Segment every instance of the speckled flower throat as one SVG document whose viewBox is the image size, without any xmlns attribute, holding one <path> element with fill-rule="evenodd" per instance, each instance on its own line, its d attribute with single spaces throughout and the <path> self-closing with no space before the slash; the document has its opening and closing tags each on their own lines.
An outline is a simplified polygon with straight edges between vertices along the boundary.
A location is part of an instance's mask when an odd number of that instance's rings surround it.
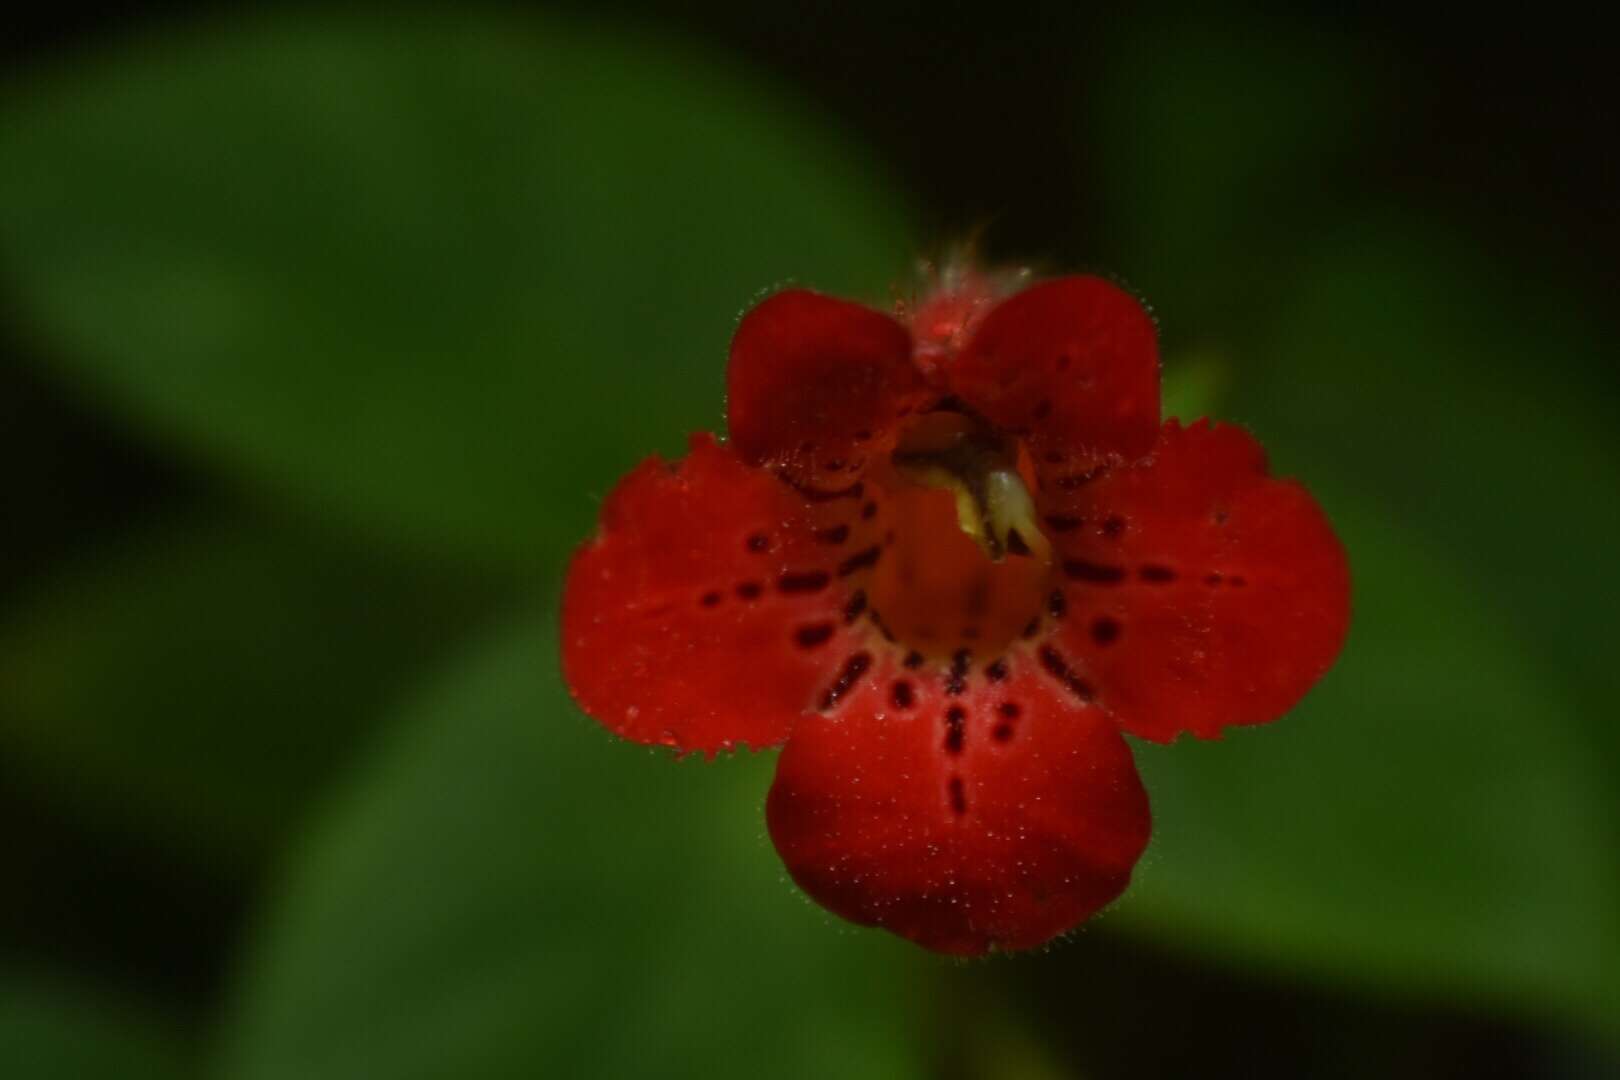
<svg viewBox="0 0 1620 1080">
<path fill-rule="evenodd" d="M 982 420 L 964 413 L 959 403 L 947 402 L 903 425 L 886 467 L 873 469 L 873 484 L 892 524 L 884 531 L 884 561 L 872 571 L 869 589 L 877 622 L 900 642 L 929 656 L 968 654 L 993 659 L 1020 636 L 1033 636 L 1052 577 L 1052 551 L 1038 523 L 1030 492 L 1035 473 L 1018 440 L 998 435 Z"/>
</svg>

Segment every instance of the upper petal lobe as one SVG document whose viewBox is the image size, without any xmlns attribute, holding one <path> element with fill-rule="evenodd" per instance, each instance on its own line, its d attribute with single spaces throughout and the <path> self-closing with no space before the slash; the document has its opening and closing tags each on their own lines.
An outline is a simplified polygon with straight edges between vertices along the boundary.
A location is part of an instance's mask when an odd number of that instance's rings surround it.
<svg viewBox="0 0 1620 1080">
<path fill-rule="evenodd" d="M 1096 461 L 1137 458 L 1149 452 L 1156 441 L 1159 421 L 1159 377 L 1156 332 L 1150 315 L 1128 292 L 1094 276 L 1068 276 L 1036 284 L 1005 299 L 986 315 L 963 352 L 944 366 L 951 391 L 1004 431 L 1027 433 L 1038 456 L 1069 456 Z"/>
<path fill-rule="evenodd" d="M 837 484 L 843 475 L 857 475 L 866 455 L 877 451 L 899 418 L 928 396 L 928 388 L 912 362 L 912 339 L 904 327 L 887 315 L 864 306 L 799 288 L 773 294 L 748 312 L 739 325 L 731 345 L 727 376 L 728 427 L 732 445 L 746 462 L 785 467 L 799 481 L 820 485 Z"/>
</svg>

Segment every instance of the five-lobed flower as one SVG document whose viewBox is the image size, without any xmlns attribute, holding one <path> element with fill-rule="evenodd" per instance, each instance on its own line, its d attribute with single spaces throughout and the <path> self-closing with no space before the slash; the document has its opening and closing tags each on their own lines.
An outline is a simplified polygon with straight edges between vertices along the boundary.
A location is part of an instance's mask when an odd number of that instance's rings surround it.
<svg viewBox="0 0 1620 1080">
<path fill-rule="evenodd" d="M 1148 313 L 1127 293 L 1098 277 L 1066 276 L 1013 291 L 1013 280 L 959 270 L 896 316 L 798 288 L 774 294 L 740 321 L 727 368 L 729 442 L 696 435 L 681 462 L 645 461 L 605 501 L 598 535 L 580 548 L 569 572 L 563 608 L 564 675 L 584 711 L 625 738 L 694 752 L 785 744 L 766 806 L 770 834 L 795 881 L 820 903 L 852 921 L 883 927 L 937 951 L 965 954 L 1034 947 L 1078 924 L 1122 893 L 1150 834 L 1148 803 L 1122 732 L 1160 742 L 1276 719 L 1333 664 L 1349 623 L 1349 574 L 1344 553 L 1319 507 L 1299 483 L 1269 476 L 1261 447 L 1233 425 L 1160 423 L 1156 333 Z"/>
</svg>

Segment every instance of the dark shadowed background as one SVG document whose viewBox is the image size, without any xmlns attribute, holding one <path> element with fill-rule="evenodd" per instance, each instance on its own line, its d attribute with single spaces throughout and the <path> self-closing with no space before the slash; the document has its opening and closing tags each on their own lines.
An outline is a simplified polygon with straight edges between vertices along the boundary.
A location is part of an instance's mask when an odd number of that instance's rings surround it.
<svg viewBox="0 0 1620 1080">
<path fill-rule="evenodd" d="M 680 14 L 612 2 L 564 7 L 249 12 L 202 4 L 112 11 L 72 3 L 25 15 L 0 37 L 0 1071 L 7 1078 L 801 1077 L 1035 1080 L 1063 1077 L 1602 1077 L 1620 1074 L 1620 684 L 1613 652 L 1620 543 L 1615 70 L 1603 36 L 1558 18 L 1114 13 L 1057 5 L 697 5 Z M 1347 542 L 1357 617 L 1342 661 L 1291 717 L 1217 743 L 1137 748 L 1156 814 L 1156 838 L 1124 899 L 1074 937 L 1036 955 L 956 964 L 835 921 L 787 884 L 759 812 L 771 755 L 679 763 L 612 739 L 571 707 L 557 677 L 553 607 L 564 562 L 618 474 L 721 420 L 722 361 L 734 319 L 765 288 L 790 280 L 884 304 L 924 256 L 973 235 L 991 259 L 1116 274 L 1159 316 L 1170 412 L 1242 422 L 1318 494 Z"/>
</svg>

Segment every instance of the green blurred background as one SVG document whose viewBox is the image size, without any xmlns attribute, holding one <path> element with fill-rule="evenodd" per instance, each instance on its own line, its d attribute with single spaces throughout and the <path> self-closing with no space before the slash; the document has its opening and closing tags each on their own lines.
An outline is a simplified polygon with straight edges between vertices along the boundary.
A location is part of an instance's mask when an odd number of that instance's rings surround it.
<svg viewBox="0 0 1620 1080">
<path fill-rule="evenodd" d="M 1620 677 L 1612 655 L 1620 547 L 1615 72 L 1600 38 L 1562 21 L 1315 13 L 1140 16 L 1067 7 L 698 4 L 679 13 L 613 2 L 565 7 L 251 12 L 191 3 L 136 10 L 70 4 L 23 15 L 0 41 L 0 1069 L 5 1078 L 801 1077 L 1038 1080 L 1059 1078 L 1620 1076 Z M 1170 410 L 1243 422 L 1321 496 L 1356 568 L 1356 621 L 1341 663 L 1286 722 L 1217 743 L 1138 748 L 1158 824 L 1130 893 L 1071 940 L 1035 955 L 962 965 L 836 922 L 787 883 L 761 822 L 771 755 L 682 763 L 613 740 L 570 707 L 556 672 L 553 606 L 564 561 L 614 479 L 644 454 L 721 425 L 722 362 L 733 321 L 763 289 L 791 280 L 884 303 L 925 255 L 974 234 L 992 258 L 1118 274 L 1151 301 L 1161 322 Z"/>
</svg>

